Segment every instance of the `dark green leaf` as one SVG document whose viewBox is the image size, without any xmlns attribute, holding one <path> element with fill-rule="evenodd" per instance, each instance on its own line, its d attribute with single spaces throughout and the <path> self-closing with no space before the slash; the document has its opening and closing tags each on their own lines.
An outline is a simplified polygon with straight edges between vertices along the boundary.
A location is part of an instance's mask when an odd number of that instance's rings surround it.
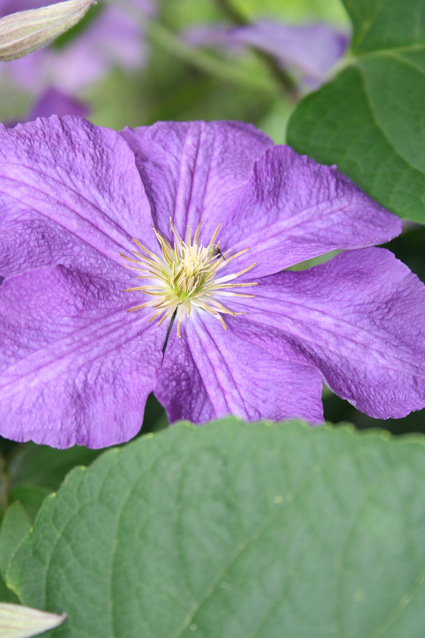
<svg viewBox="0 0 425 638">
<path fill-rule="evenodd" d="M 406 11 L 406 0 L 366 0 L 357 1 L 343 0 L 352 18 L 354 28 L 352 56 L 346 66 L 332 82 L 303 100 L 292 115 L 288 128 L 288 142 L 299 152 L 306 153 L 322 163 L 337 164 L 339 168 L 382 204 L 400 216 L 425 223 L 425 168 L 424 157 L 425 135 L 425 116 L 423 107 L 425 96 L 425 0 L 411 0 Z"/>
<path fill-rule="evenodd" d="M 12 603 L 19 603 L 19 599 L 18 598 L 6 585 L 3 579 L 0 574 L 0 600 L 1 602 Z"/>
<path fill-rule="evenodd" d="M 34 486 L 38 492 L 28 493 L 24 492 L 33 503 L 32 507 L 26 497 L 26 503 L 31 507 L 30 517 L 34 519 L 34 509 L 40 501 L 46 494 L 45 487 L 50 491 L 57 490 L 68 472 L 76 466 L 87 466 L 100 454 L 102 450 L 94 450 L 81 446 L 76 446 L 63 450 L 30 443 L 21 446 L 19 450 L 13 454 L 9 466 L 12 492 L 10 496 L 10 501 L 23 499 L 22 486 Z M 151 394 L 147 401 L 141 434 L 152 431 L 156 431 L 167 426 L 168 422 L 164 410 Z"/>
<path fill-rule="evenodd" d="M 10 503 L 18 502 L 22 505 L 31 521 L 33 522 L 38 512 L 43 501 L 51 492 L 49 488 L 32 485 L 27 485 L 18 487 L 10 491 L 9 498 Z"/>
<path fill-rule="evenodd" d="M 12 488 L 23 485 L 34 485 L 56 490 L 68 472 L 77 465 L 88 465 L 99 455 L 100 451 L 77 446 L 63 450 L 56 449 L 45 446 L 28 443 L 20 449 L 10 462 L 9 471 L 11 475 L 11 484 Z"/>
<path fill-rule="evenodd" d="M 296 423 L 247 425 L 233 418 L 201 427 L 181 424 L 104 454 L 85 470 L 77 468 L 69 474 L 56 496 L 45 500 L 33 529 L 15 553 L 6 578 L 25 604 L 70 615 L 66 624 L 53 634 L 64 637 L 176 638 L 198 636 L 204 638 L 276 638 L 359 637 L 372 636 L 422 638 L 425 597 L 425 519 L 422 512 L 425 495 L 425 447 L 423 438 L 390 439 L 381 431 L 361 435 L 352 429 L 312 428 Z"/>
<path fill-rule="evenodd" d="M 20 543 L 31 529 L 31 522 L 23 506 L 18 501 L 8 508 L 4 516 L 0 530 L 0 570 L 3 576 L 5 575 L 9 564 Z"/>
</svg>

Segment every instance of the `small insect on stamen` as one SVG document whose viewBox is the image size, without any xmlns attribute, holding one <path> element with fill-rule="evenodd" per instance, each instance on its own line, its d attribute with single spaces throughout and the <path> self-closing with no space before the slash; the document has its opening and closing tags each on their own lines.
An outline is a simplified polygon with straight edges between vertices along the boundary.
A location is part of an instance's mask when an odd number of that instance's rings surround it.
<svg viewBox="0 0 425 638">
<path fill-rule="evenodd" d="M 219 248 L 219 243 L 215 244 L 212 244 L 212 245 L 208 247 L 208 253 L 212 259 L 220 258 L 226 261 L 225 257 L 221 251 L 220 246 Z"/>
</svg>

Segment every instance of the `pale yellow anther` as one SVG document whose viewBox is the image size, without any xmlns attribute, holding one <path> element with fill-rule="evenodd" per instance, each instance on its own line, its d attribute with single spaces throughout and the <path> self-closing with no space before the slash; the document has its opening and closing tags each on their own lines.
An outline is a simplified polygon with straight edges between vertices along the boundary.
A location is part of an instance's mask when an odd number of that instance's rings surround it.
<svg viewBox="0 0 425 638">
<path fill-rule="evenodd" d="M 229 263 L 247 252 L 248 248 L 230 256 L 231 248 L 222 254 L 216 241 L 221 225 L 217 226 L 208 244 L 204 246 L 198 242 L 203 221 L 198 224 L 192 241 L 190 225 L 187 226 L 187 241 L 177 233 L 173 222 L 170 217 L 170 225 L 174 241 L 173 246 L 162 236 L 156 228 L 152 227 L 161 252 L 157 254 L 153 253 L 137 240 L 133 240 L 142 252 L 132 252 L 137 259 L 120 253 L 125 260 L 138 266 L 125 264 L 127 268 L 138 270 L 140 274 L 135 278 L 148 280 L 146 285 L 126 289 L 129 291 L 139 291 L 151 298 L 151 300 L 130 309 L 129 312 L 144 308 L 152 308 L 154 314 L 150 317 L 149 322 L 159 318 L 158 326 L 168 319 L 177 318 L 177 334 L 181 338 L 181 327 L 184 320 L 189 318 L 194 311 L 204 311 L 215 317 L 227 331 L 227 327 L 222 316 L 226 314 L 234 317 L 244 313 L 235 312 L 222 304 L 220 299 L 233 296 L 250 298 L 256 295 L 234 292 L 231 288 L 256 286 L 256 282 L 234 283 L 234 280 L 252 269 L 256 264 L 254 263 L 238 272 L 232 273 Z"/>
</svg>

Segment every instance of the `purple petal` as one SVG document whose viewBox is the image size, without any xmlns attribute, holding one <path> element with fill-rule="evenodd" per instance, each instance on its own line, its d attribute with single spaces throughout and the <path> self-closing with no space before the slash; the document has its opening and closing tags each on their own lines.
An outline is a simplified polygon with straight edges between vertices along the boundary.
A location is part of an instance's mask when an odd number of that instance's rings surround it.
<svg viewBox="0 0 425 638">
<path fill-rule="evenodd" d="M 0 62 L 0 79 L 7 78 L 7 80 L 20 88 L 26 92 L 35 95 L 44 89 L 44 81 L 42 77 L 42 72 L 45 62 L 46 49 L 40 49 L 27 56 L 21 58 L 10 62 Z"/>
<path fill-rule="evenodd" d="M 48 48 L 44 48 L 17 60 L 10 62 L 0 62 L 0 76 L 10 78 L 13 82 L 24 90 L 35 94 L 39 93 L 45 89 L 47 85 L 51 85 L 53 78 L 48 79 L 53 59 L 50 55 Z M 48 6 L 56 4 L 62 0 L 0 0 L 0 18 L 13 13 Z M 86 64 L 91 64 L 89 59 Z M 57 85 L 64 88 L 61 84 Z"/>
<path fill-rule="evenodd" d="M 260 344 L 254 342 L 239 330 L 236 319 L 226 332 L 215 318 L 200 313 L 190 322 L 186 324 L 182 341 L 178 344 L 178 337 L 174 333 L 172 342 L 167 348 L 164 363 L 158 373 L 154 392 L 164 406 L 171 421 L 185 419 L 201 422 L 228 414 L 236 415 L 251 421 L 267 418 L 274 420 L 281 420 L 289 418 L 302 418 L 316 424 L 323 421 L 321 394 L 322 383 L 319 375 L 313 367 L 280 358 L 287 344 L 281 338 L 278 350 L 279 356 L 274 356 Z"/>
<path fill-rule="evenodd" d="M 385 249 L 371 248 L 342 254 L 326 263 L 301 272 L 284 272 L 259 280 L 254 299 L 233 306 L 248 313 L 246 319 L 253 323 L 253 336 L 257 325 L 278 331 L 292 350 L 291 359 L 315 365 L 319 369 L 328 385 L 341 397 L 347 399 L 360 410 L 376 418 L 398 418 L 425 406 L 425 287 L 409 269 Z"/>
<path fill-rule="evenodd" d="M 317 87 L 323 82 L 331 69 L 346 52 L 350 39 L 348 33 L 339 30 L 325 24 L 293 25 L 267 21 L 261 21 L 249 25 L 231 28 L 222 24 L 199 25 L 185 29 L 180 36 L 189 44 L 196 47 L 209 46 L 217 47 L 235 55 L 243 51 L 244 47 L 250 46 L 273 56 L 281 67 L 290 69 L 300 75 L 309 88 Z"/>
<path fill-rule="evenodd" d="M 0 18 L 10 14 L 21 11 L 35 9 L 39 8 L 43 6 L 47 6 L 58 3 L 61 0 L 0 0 Z"/>
<path fill-rule="evenodd" d="M 364 247 L 388 241 L 401 232 L 401 221 L 376 203 L 334 167 L 322 166 L 282 145 L 271 149 L 272 142 L 251 126 L 227 122 L 160 123 L 151 127 L 141 127 L 133 131 L 126 129 L 122 134 L 136 154 L 137 165 L 149 199 L 155 226 L 171 241 L 169 218 L 173 217 L 178 233 L 185 235 L 188 223 L 193 230 L 203 218 L 200 241 L 208 243 L 217 225 L 223 223 L 219 236 L 222 249 L 236 251 L 250 247 L 250 252 L 239 259 L 240 270 L 256 261 L 255 277 L 260 277 L 333 250 Z"/>
<path fill-rule="evenodd" d="M 89 107 L 82 102 L 71 97 L 61 92 L 54 88 L 50 88 L 45 90 L 33 106 L 30 112 L 25 116 L 19 120 L 21 123 L 35 120 L 39 117 L 48 117 L 54 114 L 61 116 L 69 115 L 87 116 L 90 110 Z M 13 122 L 8 122 L 7 127 L 14 127 L 18 122 L 18 120 Z"/>
<path fill-rule="evenodd" d="M 133 130 L 127 128 L 121 133 L 135 153 L 138 168 L 150 202 L 155 225 L 162 234 L 171 240 L 169 220 L 172 216 L 178 232 L 185 235 L 188 223 L 194 230 L 200 221 L 204 220 L 200 238 L 208 243 L 217 225 L 225 220 L 228 211 L 234 208 L 237 194 L 248 181 L 255 160 L 273 145 L 272 141 L 251 125 L 238 122 L 203 122 L 181 123 L 165 122 L 149 127 L 140 127 Z"/>
<path fill-rule="evenodd" d="M 147 45 L 138 22 L 119 7 L 115 6 L 107 6 L 82 33 L 61 50 L 50 49 L 46 51 L 47 59 L 45 63 L 44 76 L 49 82 L 70 93 L 81 91 L 89 87 L 100 80 L 111 68 L 119 67 L 129 71 L 140 68 L 146 63 L 148 52 Z M 140 18 L 144 18 L 142 12 Z"/>
<path fill-rule="evenodd" d="M 196 362 L 184 340 L 178 338 L 175 326 L 170 335 L 162 366 L 158 371 L 154 390 L 154 394 L 165 408 L 170 424 L 182 418 L 197 423 L 206 422 L 215 418 L 217 413 L 206 389 L 205 384 L 197 367 Z"/>
<path fill-rule="evenodd" d="M 0 62 L 0 77 L 4 77 L 11 78 L 13 82 L 25 91 L 35 93 L 40 92 L 44 88 L 41 81 L 46 57 L 47 49 L 43 49 L 35 51 L 31 54 L 17 60 L 10 62 Z M 13 13 L 27 10 L 36 9 L 45 6 L 56 4 L 59 0 L 0 0 L 0 18 Z"/>
<path fill-rule="evenodd" d="M 282 66 L 296 67 L 308 80 L 323 80 L 326 74 L 345 53 L 349 42 L 348 34 L 335 29 L 325 24 L 297 25 L 288 25 L 275 22 L 261 21 L 252 25 L 234 28 L 229 31 L 229 40 L 233 42 L 253 46 L 274 56 Z"/>
<path fill-rule="evenodd" d="M 145 9 L 151 14 L 154 8 L 151 3 L 133 1 L 126 1 L 134 11 L 127 14 L 125 8 L 111 5 L 105 9 L 84 34 L 87 47 L 92 49 L 91 54 L 95 52 L 104 59 L 108 68 L 118 66 L 126 70 L 131 70 L 139 68 L 145 64 L 147 56 L 147 46 L 141 30 L 140 23 L 143 18 Z M 139 15 L 137 20 L 135 17 L 135 10 Z M 83 37 L 79 37 L 81 43 Z"/>
<path fill-rule="evenodd" d="M 16 12 L 26 10 L 39 8 L 45 6 L 53 5 L 64 0 L 0 0 L 0 17 Z M 136 9 L 152 17 L 156 15 L 157 11 L 156 0 L 120 0 L 120 6 L 126 11 L 128 11 Z"/>
<path fill-rule="evenodd" d="M 98 448 L 126 441 L 137 433 L 142 423 L 145 400 L 152 389 L 155 371 L 161 362 L 161 349 L 166 330 L 147 323 L 146 312 L 126 313 L 130 299 L 113 277 L 60 267 L 42 268 L 5 280 L 0 290 L 0 330 L 2 335 L 0 365 L 0 418 L 2 435 L 20 441 L 31 440 L 56 447 L 66 447 L 77 444 Z"/>
<path fill-rule="evenodd" d="M 7 276 L 32 268 L 59 263 L 67 265 L 96 262 L 104 258 L 122 265 L 119 251 L 130 249 L 132 237 L 146 237 L 145 243 L 153 242 L 150 209 L 135 164 L 134 155 L 120 136 L 114 131 L 94 126 L 82 119 L 72 116 L 61 118 L 54 116 L 9 129 L 0 127 L 0 197 L 2 245 L 0 256 L 0 275 Z"/>
<path fill-rule="evenodd" d="M 89 107 L 80 101 L 52 87 L 44 91 L 33 107 L 28 117 L 29 121 L 34 120 L 39 117 L 48 117 L 55 114 L 60 116 L 71 115 L 77 115 L 84 118 L 90 111 Z"/>
<path fill-rule="evenodd" d="M 245 49 L 239 42 L 237 38 L 233 36 L 235 29 L 229 28 L 228 24 L 217 24 L 201 24 L 184 29 L 180 34 L 181 38 L 189 45 L 195 47 L 205 47 L 212 46 L 221 48 L 234 54 L 239 54 Z"/>
<path fill-rule="evenodd" d="M 127 0 L 130 7 L 136 8 L 140 11 L 147 15 L 148 17 L 153 18 L 157 16 L 158 12 L 157 0 Z M 124 5 L 127 3 L 123 3 L 123 7 Z"/>
<path fill-rule="evenodd" d="M 267 152 L 256 162 L 251 180 L 241 195 L 238 203 L 232 211 L 222 210 L 221 249 L 236 251 L 250 247 L 249 252 L 238 260 L 241 269 L 256 261 L 257 265 L 249 275 L 250 279 L 273 273 L 308 259 L 336 250 L 359 248 L 387 242 L 401 232 L 401 220 L 380 206 L 334 167 L 317 164 L 314 160 L 299 155 L 288 146 L 278 146 Z"/>
</svg>

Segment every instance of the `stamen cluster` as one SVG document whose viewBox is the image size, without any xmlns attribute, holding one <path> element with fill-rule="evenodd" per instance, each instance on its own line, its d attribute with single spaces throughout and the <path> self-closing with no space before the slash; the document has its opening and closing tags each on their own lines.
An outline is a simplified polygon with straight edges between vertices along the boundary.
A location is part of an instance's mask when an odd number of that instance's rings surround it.
<svg viewBox="0 0 425 638">
<path fill-rule="evenodd" d="M 217 298 L 229 296 L 250 297 L 256 296 L 232 291 L 232 288 L 255 286 L 256 282 L 229 283 L 253 268 L 255 263 L 238 272 L 219 276 L 221 270 L 228 269 L 231 262 L 246 253 L 248 248 L 231 255 L 231 250 L 221 253 L 219 243 L 215 243 L 220 227 L 219 223 L 208 245 L 199 244 L 199 236 L 202 220 L 198 226 L 192 241 L 190 228 L 188 225 L 186 241 L 177 234 L 172 219 L 169 220 L 174 238 L 173 246 L 153 227 L 161 251 L 161 255 L 156 255 L 135 239 L 132 239 L 143 252 L 133 251 L 134 259 L 120 253 L 126 260 L 136 265 L 125 265 L 129 268 L 142 271 L 137 278 L 149 280 L 146 285 L 126 289 L 130 291 L 140 291 L 154 298 L 146 302 L 130 309 L 129 312 L 148 307 L 156 310 L 149 322 L 159 318 L 158 326 L 168 318 L 177 320 L 177 334 L 181 338 L 181 325 L 184 319 L 189 317 L 194 311 L 203 310 L 217 318 L 226 330 L 227 327 L 221 315 L 226 314 L 234 316 L 241 314 L 233 311 L 223 305 Z"/>
</svg>

